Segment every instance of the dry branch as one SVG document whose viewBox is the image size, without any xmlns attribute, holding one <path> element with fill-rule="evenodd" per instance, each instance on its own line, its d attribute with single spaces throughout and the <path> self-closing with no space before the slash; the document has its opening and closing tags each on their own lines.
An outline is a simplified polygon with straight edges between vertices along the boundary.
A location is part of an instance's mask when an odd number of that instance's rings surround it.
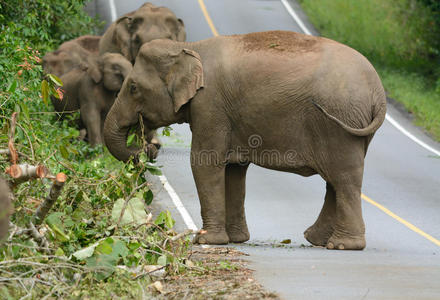
<svg viewBox="0 0 440 300">
<path fill-rule="evenodd" d="M 53 183 L 48 196 L 46 197 L 44 201 L 37 209 L 33 217 L 33 221 L 35 225 L 40 225 L 43 221 L 49 211 L 56 201 L 61 192 L 62 189 L 67 179 L 67 176 L 63 173 L 58 173 Z"/>
<path fill-rule="evenodd" d="M 18 165 L 14 164 L 16 165 L 12 165 L 6 169 L 5 173 L 10 175 L 13 179 L 11 183 L 13 188 L 19 184 L 29 180 L 34 179 L 44 178 L 48 176 L 48 169 L 43 165 L 39 165 L 35 166 L 27 164 L 22 164 Z"/>
<path fill-rule="evenodd" d="M 37 242 L 39 246 L 46 250 L 43 250 L 47 253 L 50 253 L 50 251 L 46 249 L 50 248 L 49 247 L 49 244 L 47 240 L 44 236 L 45 235 L 40 234 L 32 222 L 30 222 L 28 234 Z"/>
<path fill-rule="evenodd" d="M 15 132 L 17 115 L 19 113 L 15 112 L 14 112 L 11 117 L 11 123 L 9 135 L 9 139 L 8 146 L 10 153 L 9 153 L 11 157 L 11 162 L 14 166 L 18 161 L 18 155 L 14 145 Z"/>
<path fill-rule="evenodd" d="M 39 165 L 35 166 L 27 164 L 22 164 L 18 165 L 14 164 L 16 165 L 12 165 L 6 169 L 6 173 L 8 174 L 16 180 L 25 181 L 32 179 L 40 178 L 44 178 L 46 177 L 48 173 L 48 169 L 43 165 Z"/>
</svg>

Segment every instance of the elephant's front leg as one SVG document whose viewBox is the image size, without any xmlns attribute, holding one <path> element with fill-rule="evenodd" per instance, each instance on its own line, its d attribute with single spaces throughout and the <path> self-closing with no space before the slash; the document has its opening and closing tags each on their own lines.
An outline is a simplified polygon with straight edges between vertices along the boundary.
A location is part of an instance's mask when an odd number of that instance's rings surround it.
<svg viewBox="0 0 440 300">
<path fill-rule="evenodd" d="M 93 146 L 97 145 L 102 143 L 103 139 L 102 140 L 101 127 L 101 117 L 100 113 L 96 107 L 91 105 L 83 105 L 80 109 L 80 114 L 82 120 L 86 126 L 89 143 Z"/>
<path fill-rule="evenodd" d="M 192 170 L 196 185 L 201 206 L 201 212 L 203 223 L 203 228 L 195 238 L 194 242 L 201 244 L 227 244 L 229 241 L 225 226 L 225 218 L 226 214 L 225 207 L 225 165 L 218 162 L 218 158 L 214 158 L 210 159 L 208 154 L 206 157 L 204 151 L 192 151 L 191 160 Z"/>
<path fill-rule="evenodd" d="M 230 164 L 226 166 L 225 182 L 226 186 L 226 229 L 230 242 L 239 243 L 247 241 L 250 237 L 246 222 L 244 206 L 246 173 L 249 165 Z"/>
</svg>

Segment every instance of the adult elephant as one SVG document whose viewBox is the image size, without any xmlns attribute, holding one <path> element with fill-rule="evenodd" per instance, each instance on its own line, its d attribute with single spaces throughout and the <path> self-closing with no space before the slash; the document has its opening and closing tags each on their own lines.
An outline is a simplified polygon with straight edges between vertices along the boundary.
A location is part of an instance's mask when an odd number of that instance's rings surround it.
<svg viewBox="0 0 440 300">
<path fill-rule="evenodd" d="M 57 50 L 46 53 L 43 59 L 43 69 L 46 74 L 50 73 L 60 77 L 77 67 L 87 65 L 87 61 L 90 57 L 97 56 L 99 52 L 99 46 L 100 36 L 85 35 L 61 44 Z"/>
<path fill-rule="evenodd" d="M 365 248 L 364 225 L 361 209 L 361 190 L 365 156 L 371 139 L 384 120 L 386 112 L 386 98 L 380 79 L 371 64 L 355 50 L 331 40 L 283 31 L 273 31 L 241 35 L 218 37 L 194 43 L 182 43 L 166 40 L 153 41 L 142 46 L 133 69 L 126 79 L 118 97 L 105 122 L 104 137 L 111 153 L 120 160 L 126 160 L 136 152 L 126 147 L 127 130 L 138 122 L 138 114 L 142 115 L 145 124 L 152 129 L 176 123 L 189 122 L 192 132 L 191 165 L 200 200 L 203 228 L 196 237 L 196 243 L 223 244 L 230 242 L 243 242 L 249 239 L 244 210 L 245 177 L 248 164 L 253 163 L 266 168 L 296 173 L 305 176 L 319 174 L 327 183 L 325 202 L 317 221 L 305 232 L 305 238 L 313 244 L 333 249 L 361 249 Z"/>
<path fill-rule="evenodd" d="M 141 46 L 145 43 L 155 39 L 169 39 L 177 41 L 185 41 L 186 35 L 183 21 L 175 16 L 171 10 L 165 7 L 157 7 L 150 3 L 146 3 L 137 10 L 126 14 L 111 24 L 104 34 L 99 44 L 99 50 L 100 54 L 111 52 L 120 53 L 133 63 Z"/>
</svg>

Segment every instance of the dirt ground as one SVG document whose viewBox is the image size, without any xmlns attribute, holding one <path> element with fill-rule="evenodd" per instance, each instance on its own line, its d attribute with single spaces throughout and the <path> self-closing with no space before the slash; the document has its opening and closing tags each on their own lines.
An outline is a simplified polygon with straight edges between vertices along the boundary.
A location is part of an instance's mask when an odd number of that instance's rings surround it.
<svg viewBox="0 0 440 300">
<path fill-rule="evenodd" d="M 253 270 L 248 268 L 247 254 L 232 248 L 223 247 L 209 248 L 203 248 L 200 246 L 194 246 L 190 258 L 190 263 L 204 265 L 204 271 L 193 271 L 189 272 L 184 275 L 167 277 L 162 280 L 158 290 L 155 287 L 158 299 L 279 299 L 278 295 L 267 291 L 257 282 L 253 276 Z M 161 293 L 157 292 L 162 289 Z"/>
</svg>

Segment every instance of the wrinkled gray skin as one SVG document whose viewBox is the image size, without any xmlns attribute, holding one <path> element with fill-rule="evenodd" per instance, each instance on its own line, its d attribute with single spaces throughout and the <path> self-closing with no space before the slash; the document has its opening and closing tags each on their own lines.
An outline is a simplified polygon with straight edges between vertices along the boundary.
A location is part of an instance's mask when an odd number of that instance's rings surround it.
<svg viewBox="0 0 440 300">
<path fill-rule="evenodd" d="M 142 46 L 133 69 L 124 82 L 117 100 L 107 116 L 104 128 L 104 138 L 111 153 L 121 161 L 136 153 L 126 147 L 127 130 L 137 123 L 139 113 L 143 115 L 144 122 L 151 129 L 176 123 L 189 122 L 192 132 L 191 165 L 200 201 L 204 229 L 196 236 L 196 242 L 206 244 L 225 244 L 229 242 L 243 242 L 249 239 L 244 210 L 245 178 L 248 165 L 253 163 L 266 168 L 294 173 L 304 176 L 319 174 L 327 183 L 327 190 L 322 210 L 316 222 L 305 231 L 305 238 L 313 244 L 333 249 L 363 249 L 365 245 L 365 230 L 361 209 L 361 190 L 365 156 L 371 139 L 384 120 L 386 111 L 385 93 L 379 78 L 371 64 L 360 54 L 351 48 L 327 39 L 283 31 L 275 31 L 242 35 L 218 37 L 194 43 L 182 43 L 166 40 L 156 40 Z"/>
<path fill-rule="evenodd" d="M 0 240 L 1 240 L 7 235 L 9 227 L 9 217 L 11 213 L 12 206 L 11 205 L 11 194 L 8 186 L 5 180 L 1 177 L 0 178 Z"/>
<path fill-rule="evenodd" d="M 99 52 L 99 44 L 100 36 L 85 35 L 64 43 L 55 51 L 46 53 L 43 59 L 43 69 L 46 74 L 53 74 L 59 77 L 67 73 L 72 69 L 83 66 L 84 68 L 89 63 L 87 62 L 90 57 L 97 56 Z"/>
<path fill-rule="evenodd" d="M 185 41 L 186 35 L 183 21 L 177 18 L 171 10 L 165 7 L 157 7 L 150 3 L 146 3 L 137 10 L 124 15 L 114 22 L 107 30 L 103 36 L 99 44 L 99 50 L 100 54 L 108 52 L 120 53 L 133 63 L 141 46 L 145 43 L 155 39 L 169 39 L 179 41 Z"/>
</svg>

